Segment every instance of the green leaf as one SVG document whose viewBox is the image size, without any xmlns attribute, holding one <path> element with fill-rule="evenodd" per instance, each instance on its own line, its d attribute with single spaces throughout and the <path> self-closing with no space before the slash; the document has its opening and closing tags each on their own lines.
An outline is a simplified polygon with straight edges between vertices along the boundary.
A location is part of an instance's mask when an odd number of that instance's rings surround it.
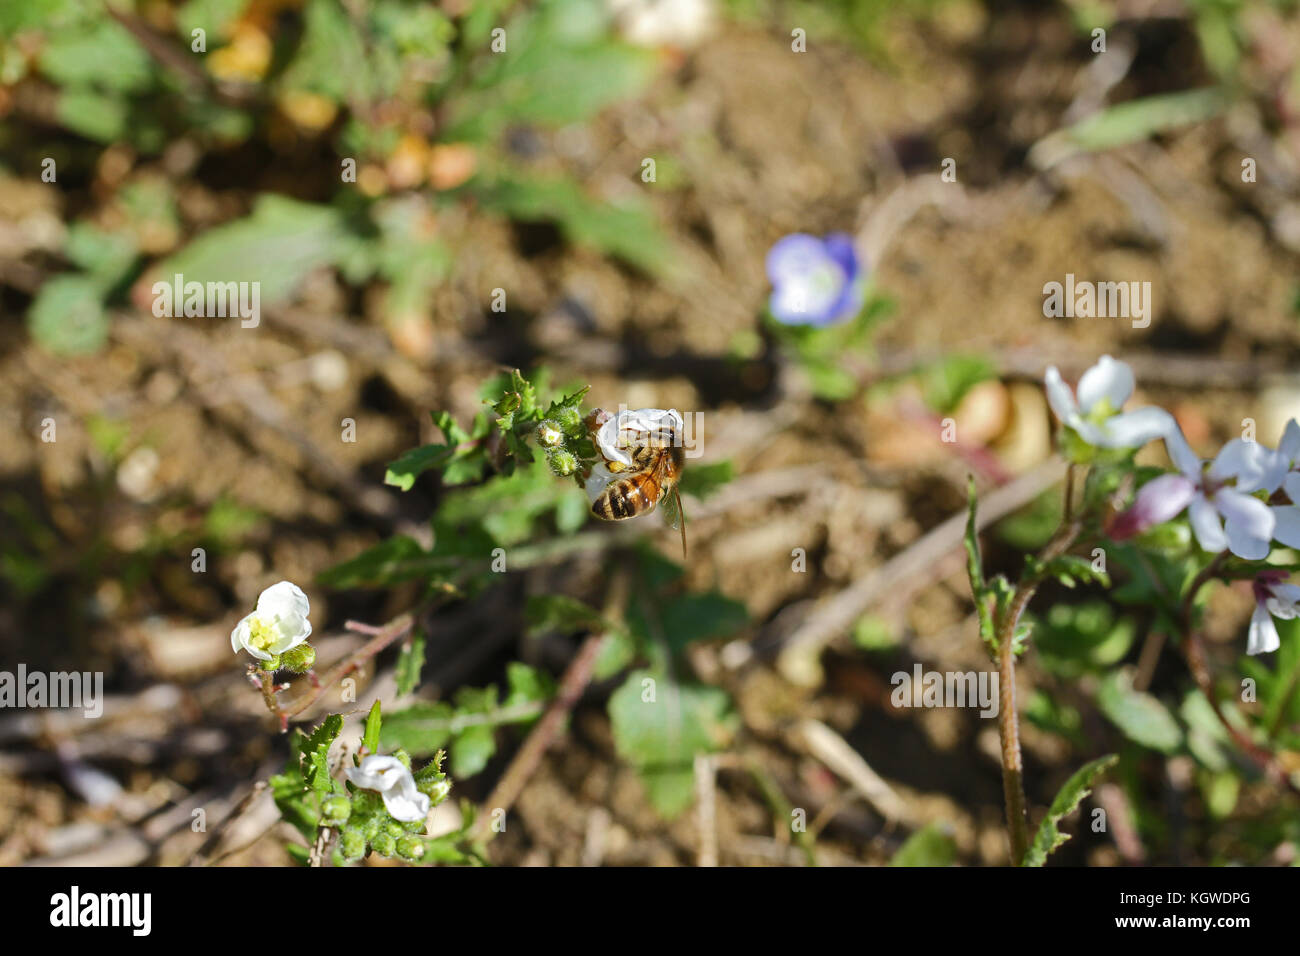
<svg viewBox="0 0 1300 956">
<path fill-rule="evenodd" d="M 642 670 L 633 672 L 610 699 L 608 708 L 618 754 L 637 770 L 656 811 L 666 819 L 673 819 L 689 806 L 693 798 L 694 757 L 717 750 L 733 732 L 735 723 L 727 695 L 717 688 L 675 684 L 665 674 Z"/>
<path fill-rule="evenodd" d="M 453 559 L 431 554 L 410 537 L 398 534 L 371 548 L 354 558 L 336 565 L 318 575 L 318 581 L 324 586 L 338 589 L 384 586 L 427 576 L 431 583 L 450 579 L 459 564 Z"/>
<path fill-rule="evenodd" d="M 602 26 L 608 18 L 601 5 L 590 0 L 547 0 L 513 18 L 506 24 L 507 46 L 505 52 L 484 57 L 472 89 L 457 98 L 445 139 L 490 139 L 512 124 L 565 124 L 584 120 L 608 104 L 641 91 L 654 74 L 656 59 L 653 52 L 606 39 Z"/>
<path fill-rule="evenodd" d="M 49 31 L 38 60 L 39 71 L 59 85 L 124 93 L 138 92 L 149 85 L 153 63 L 128 30 L 107 16 L 102 16 L 86 28 Z"/>
<path fill-rule="evenodd" d="M 530 595 L 525 606 L 525 617 L 529 625 L 527 634 L 531 637 L 547 633 L 569 633 L 602 630 L 608 626 L 599 612 L 582 602 L 565 595 Z"/>
<path fill-rule="evenodd" d="M 978 615 L 980 635 L 990 653 L 996 655 L 998 643 L 983 568 L 978 534 L 977 511 L 977 498 L 974 477 L 968 476 L 967 488 L 968 494 L 968 515 L 963 539 L 967 557 L 967 573 Z"/>
<path fill-rule="evenodd" d="M 1054 132 L 1035 143 L 1027 155 L 1030 163 L 1040 169 L 1046 169 L 1077 153 L 1101 151 L 1144 140 L 1158 133 L 1207 120 L 1217 115 L 1227 107 L 1230 99 L 1219 86 L 1150 96 L 1112 106 L 1091 115 L 1068 128 Z"/>
<path fill-rule="evenodd" d="M 370 754 L 379 753 L 380 735 L 382 722 L 381 717 L 381 704 L 379 700 L 375 700 L 366 720 L 362 743 L 363 748 Z"/>
<path fill-rule="evenodd" d="M 889 867 L 947 867 L 953 865 L 956 859 L 957 848 L 955 843 L 949 835 L 945 826 L 931 823 L 911 835 L 888 862 Z"/>
<path fill-rule="evenodd" d="M 1167 754 L 1177 751 L 1182 743 L 1182 732 L 1176 720 L 1164 705 L 1153 696 L 1131 689 L 1129 674 L 1117 670 L 1103 680 L 1098 692 L 1097 701 L 1100 711 L 1131 740 L 1149 748 Z"/>
<path fill-rule="evenodd" d="M 518 220 L 555 222 L 570 241 L 614 256 L 652 275 L 661 275 L 669 269 L 672 252 L 672 246 L 642 202 L 629 200 L 617 205 L 604 203 L 588 198 L 578 185 L 568 180 L 556 179 L 535 179 L 502 179 L 481 189 L 478 194 L 483 205 Z"/>
<path fill-rule="evenodd" d="M 162 280 L 170 282 L 175 274 L 183 274 L 185 282 L 259 282 L 260 306 L 264 308 L 287 301 L 307 274 L 324 265 L 333 264 L 349 251 L 349 236 L 341 214 L 329 207 L 301 202 L 269 193 L 258 200 L 250 217 L 211 229 L 157 267 Z"/>
<path fill-rule="evenodd" d="M 494 733 L 491 726 L 482 725 L 469 728 L 455 739 L 450 747 L 451 767 L 451 775 L 457 779 L 470 777 L 478 773 L 484 768 L 496 749 Z"/>
<path fill-rule="evenodd" d="M 334 789 L 328 761 L 329 750 L 343 727 L 343 717 L 336 714 L 326 718 L 302 744 L 302 750 L 304 766 L 303 776 L 307 785 L 319 795 L 324 795 Z"/>
<path fill-rule="evenodd" d="M 41 286 L 30 308 L 27 319 L 28 330 L 39 346 L 56 355 L 74 355 L 95 352 L 103 345 L 107 337 L 109 321 L 103 306 L 103 290 L 100 283 L 84 275 L 71 274 L 57 276 Z"/>
<path fill-rule="evenodd" d="M 748 624 L 748 614 L 745 605 L 718 592 L 681 595 L 661 609 L 660 625 L 665 639 L 669 646 L 676 651 L 682 650 L 691 643 L 732 636 Z"/>
<path fill-rule="evenodd" d="M 426 653 L 426 639 L 423 633 L 416 633 L 409 642 L 403 646 L 396 667 L 397 694 L 401 696 L 411 693 L 419 684 Z"/>
<path fill-rule="evenodd" d="M 1026 867 L 1040 867 L 1044 865 L 1048 856 L 1069 839 L 1069 835 L 1061 833 L 1057 826 L 1062 819 L 1074 810 L 1091 791 L 1092 782 L 1119 759 L 1116 755 L 1107 755 L 1090 762 L 1072 775 L 1054 799 L 1038 829 L 1022 863 Z"/>
<path fill-rule="evenodd" d="M 947 414 L 956 408 L 969 390 L 981 382 L 997 378 L 996 365 L 988 357 L 977 355 L 953 355 L 945 358 L 925 368 L 922 375 L 922 389 L 926 404 L 940 414 Z"/>
<path fill-rule="evenodd" d="M 701 499 L 707 498 L 733 479 L 734 475 L 734 468 L 730 460 L 702 465 L 692 465 L 684 469 L 679 487 L 683 494 L 689 494 Z"/>
</svg>

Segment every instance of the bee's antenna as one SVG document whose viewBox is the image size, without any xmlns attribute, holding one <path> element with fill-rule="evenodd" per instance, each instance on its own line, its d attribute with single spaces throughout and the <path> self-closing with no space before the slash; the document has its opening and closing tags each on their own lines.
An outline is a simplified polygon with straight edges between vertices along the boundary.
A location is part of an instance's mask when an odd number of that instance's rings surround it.
<svg viewBox="0 0 1300 956">
<path fill-rule="evenodd" d="M 676 501 L 679 520 L 683 555 L 683 560 L 687 560 L 686 529 L 686 521 L 681 501 L 680 491 L 674 487 L 674 493 Z"/>
</svg>

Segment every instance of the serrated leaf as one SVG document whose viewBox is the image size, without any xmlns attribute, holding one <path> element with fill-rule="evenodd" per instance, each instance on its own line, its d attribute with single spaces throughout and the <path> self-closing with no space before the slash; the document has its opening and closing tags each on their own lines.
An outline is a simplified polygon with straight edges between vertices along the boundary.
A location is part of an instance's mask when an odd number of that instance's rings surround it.
<svg viewBox="0 0 1300 956">
<path fill-rule="evenodd" d="M 1107 755 L 1090 762 L 1073 774 L 1060 790 L 1048 810 L 1047 815 L 1040 824 L 1033 841 L 1026 853 L 1021 865 L 1029 867 L 1042 867 L 1051 853 L 1070 839 L 1069 835 L 1061 833 L 1057 826 L 1061 820 L 1075 809 L 1090 792 L 1093 781 L 1118 760 L 1117 755 Z"/>
<path fill-rule="evenodd" d="M 303 776 L 307 786 L 320 795 L 328 794 L 333 787 L 328 760 L 329 750 L 343 727 L 343 719 L 341 715 L 334 714 L 326 718 L 305 741 L 302 746 L 303 762 Z"/>
</svg>

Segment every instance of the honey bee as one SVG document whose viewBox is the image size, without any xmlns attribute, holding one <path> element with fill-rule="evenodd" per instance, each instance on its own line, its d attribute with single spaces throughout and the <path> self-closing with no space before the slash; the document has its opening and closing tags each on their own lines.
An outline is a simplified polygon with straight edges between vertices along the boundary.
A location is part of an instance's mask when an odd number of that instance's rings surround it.
<svg viewBox="0 0 1300 956">
<path fill-rule="evenodd" d="M 586 479 L 592 514 L 603 520 L 622 520 L 652 513 L 660 509 L 670 527 L 680 530 L 684 558 L 686 554 L 686 537 L 678 485 L 684 466 L 685 457 L 680 437 L 681 417 L 674 411 L 660 414 L 650 427 L 637 428 L 644 434 L 624 449 L 611 450 L 611 436 L 618 433 L 619 420 L 598 408 L 586 421 L 603 460 Z M 634 412 L 631 421 L 643 426 L 646 420 Z"/>
</svg>

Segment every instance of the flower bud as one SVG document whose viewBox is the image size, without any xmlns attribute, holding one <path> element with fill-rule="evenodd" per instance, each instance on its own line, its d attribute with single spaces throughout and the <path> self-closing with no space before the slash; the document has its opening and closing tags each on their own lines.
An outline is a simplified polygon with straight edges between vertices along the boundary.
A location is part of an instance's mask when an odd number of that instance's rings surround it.
<svg viewBox="0 0 1300 956">
<path fill-rule="evenodd" d="M 258 665 L 261 670 L 268 672 L 273 672 L 282 666 L 282 657 L 278 654 L 268 659 L 259 661 Z"/>
<path fill-rule="evenodd" d="M 404 749 L 397 749 L 393 754 L 394 757 L 405 766 L 408 770 L 411 769 L 411 757 Z"/>
<path fill-rule="evenodd" d="M 365 854 L 366 840 L 362 833 L 356 830 L 346 830 L 341 833 L 339 841 L 339 850 L 345 859 L 351 861 L 360 859 Z"/>
<path fill-rule="evenodd" d="M 433 805 L 438 805 L 447 797 L 452 787 L 452 782 L 443 775 L 440 779 L 436 779 L 420 782 L 417 785 L 421 792 L 429 796 Z"/>
<path fill-rule="evenodd" d="M 390 857 L 394 855 L 396 851 L 396 840 L 392 835 L 386 832 L 381 832 L 375 836 L 371 843 L 374 850 L 381 855 L 386 857 Z"/>
<path fill-rule="evenodd" d="M 572 452 L 562 448 L 551 449 L 548 455 L 548 463 L 553 473 L 560 477 L 566 477 L 572 475 L 578 467 L 578 460 Z"/>
<path fill-rule="evenodd" d="M 414 862 L 419 860 L 425 855 L 426 849 L 423 840 L 409 835 L 405 835 L 397 841 L 396 849 L 399 856 L 403 859 Z"/>
<path fill-rule="evenodd" d="M 552 420 L 543 420 L 537 428 L 537 439 L 540 445 L 549 448 L 559 447 L 563 443 L 565 435 L 559 423 Z"/>
<path fill-rule="evenodd" d="M 347 821 L 351 813 L 352 806 L 350 801 L 346 796 L 335 795 L 326 799 L 321 808 L 321 816 L 322 822 L 328 825 L 337 826 Z"/>
<path fill-rule="evenodd" d="M 580 411 L 575 407 L 567 406 L 559 412 L 557 417 L 559 425 L 566 431 L 571 431 L 576 429 L 582 424 L 582 416 Z"/>
<path fill-rule="evenodd" d="M 315 649 L 309 644 L 302 644 L 285 652 L 281 657 L 282 666 L 294 673 L 304 673 L 314 666 L 316 655 Z"/>
</svg>

